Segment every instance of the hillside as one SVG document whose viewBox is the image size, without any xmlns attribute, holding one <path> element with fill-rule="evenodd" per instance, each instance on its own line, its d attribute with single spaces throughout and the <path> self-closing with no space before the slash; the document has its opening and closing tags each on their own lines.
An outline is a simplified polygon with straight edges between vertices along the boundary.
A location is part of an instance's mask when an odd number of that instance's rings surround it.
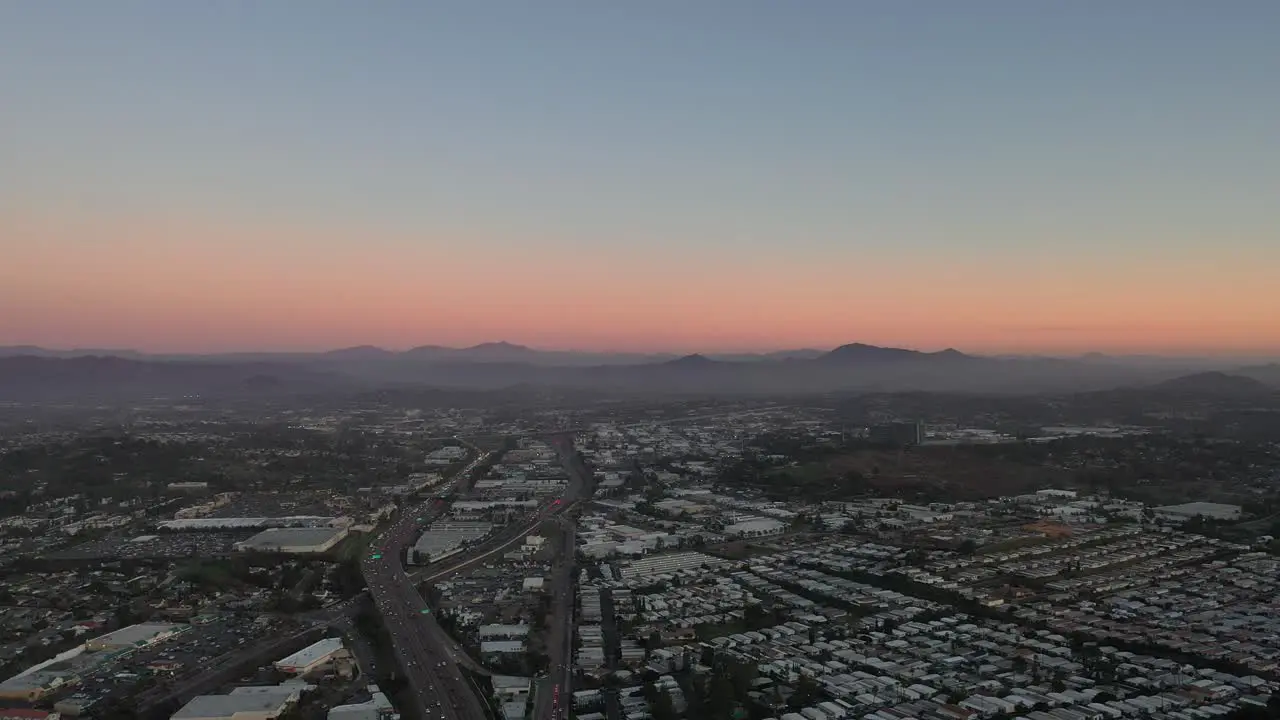
<svg viewBox="0 0 1280 720">
<path fill-rule="evenodd" d="M 1215 371 L 1209 371 L 1174 378 L 1154 385 L 1151 389 L 1160 392 L 1231 396 L 1264 395 L 1274 392 L 1274 388 L 1258 380 L 1248 377 Z"/>
</svg>

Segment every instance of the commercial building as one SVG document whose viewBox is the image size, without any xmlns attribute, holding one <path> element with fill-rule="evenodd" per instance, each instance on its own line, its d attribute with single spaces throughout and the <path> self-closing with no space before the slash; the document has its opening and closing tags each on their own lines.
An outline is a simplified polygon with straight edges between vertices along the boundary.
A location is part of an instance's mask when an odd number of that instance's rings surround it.
<svg viewBox="0 0 1280 720">
<path fill-rule="evenodd" d="M 788 525 L 772 518 L 751 517 L 740 519 L 724 528 L 724 533 L 731 537 L 760 537 L 781 534 Z"/>
<path fill-rule="evenodd" d="M 410 553 L 410 560 L 416 564 L 426 564 L 437 561 L 460 551 L 470 544 L 482 539 L 492 531 L 493 524 L 485 522 L 453 521 L 436 521 L 427 528 L 415 543 Z"/>
<path fill-rule="evenodd" d="M 341 518 L 318 516 L 250 517 L 178 517 L 179 513 L 175 513 L 175 520 L 157 522 L 157 528 L 175 531 L 193 531 L 232 530 L 297 527 L 327 527 L 341 524 Z M 205 504 L 211 509 L 216 503 Z"/>
<path fill-rule="evenodd" d="M 0 683 L 0 699 L 11 701 L 36 702 L 49 693 L 62 687 L 79 681 L 79 677 L 74 674 L 67 674 L 44 672 L 34 672 L 10 678 Z"/>
<path fill-rule="evenodd" d="M 398 720 L 399 716 L 394 707 L 385 694 L 380 691 L 376 685 L 370 685 L 368 688 L 373 697 L 368 701 L 361 703 L 341 705 L 331 708 L 328 713 L 327 720 Z"/>
<path fill-rule="evenodd" d="M 504 655 L 520 654 L 525 651 L 525 642 L 520 640 L 496 640 L 494 641 L 485 641 L 480 643 L 480 652 L 483 657 L 492 658 Z"/>
<path fill-rule="evenodd" d="M 91 652 L 114 651 L 132 648 L 139 648 L 148 646 L 172 636 L 190 627 L 186 625 L 152 623 L 141 623 L 122 628 L 85 642 L 85 649 Z"/>
<path fill-rule="evenodd" d="M 289 656 L 274 663 L 275 668 L 286 673 L 301 675 L 308 674 L 327 665 L 344 648 L 342 638 L 325 638 Z"/>
<path fill-rule="evenodd" d="M 320 528 L 269 528 L 235 545 L 236 549 L 243 551 L 275 552 L 293 554 L 312 554 L 326 552 L 345 539 L 349 531 L 345 528 L 318 527 Z"/>
<path fill-rule="evenodd" d="M 291 683 L 278 686 L 239 687 L 224 695 L 208 695 L 195 697 L 171 716 L 171 720 L 275 720 L 290 710 L 300 699 L 302 692 L 312 689 L 312 685 Z"/>
<path fill-rule="evenodd" d="M 525 718 L 525 710 L 531 694 L 531 683 L 530 678 L 500 675 L 493 675 L 491 679 L 494 697 L 500 705 L 502 717 L 506 720 L 518 720 Z"/>
<path fill-rule="evenodd" d="M 197 696 L 171 716 L 171 720 L 275 720 L 288 711 L 292 703 L 287 696 L 278 694 L 243 694 L 239 695 L 219 695 Z"/>
<path fill-rule="evenodd" d="M 86 647 L 81 645 L 31 667 L 20 673 L 0 683 L 0 700 L 12 700 L 33 703 L 41 699 L 50 693 L 63 690 L 80 682 L 81 678 L 92 672 L 108 655 L 90 652 L 86 652 Z"/>
<path fill-rule="evenodd" d="M 1235 505 L 1205 502 L 1192 502 L 1182 504 L 1153 508 L 1158 517 L 1175 520 L 1188 520 L 1195 517 L 1203 517 L 1216 520 L 1239 520 L 1242 512 L 1241 506 Z"/>
<path fill-rule="evenodd" d="M 531 626 L 527 624 L 516 624 L 512 625 L 498 624 L 491 624 L 489 625 L 483 625 L 478 628 L 478 638 L 482 641 L 505 639 L 527 638 L 530 632 Z"/>
<path fill-rule="evenodd" d="M 465 458 L 467 452 L 465 448 L 458 446 L 446 446 L 438 449 L 426 455 L 424 461 L 427 465 L 434 466 L 446 466 L 460 461 Z"/>
</svg>

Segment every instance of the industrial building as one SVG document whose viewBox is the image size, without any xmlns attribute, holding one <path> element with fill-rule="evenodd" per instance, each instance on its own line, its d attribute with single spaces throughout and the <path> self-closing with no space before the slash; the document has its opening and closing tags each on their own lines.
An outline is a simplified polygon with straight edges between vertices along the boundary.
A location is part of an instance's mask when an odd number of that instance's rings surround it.
<svg viewBox="0 0 1280 720">
<path fill-rule="evenodd" d="M 746 538 L 770 536 L 782 533 L 788 525 L 776 519 L 752 516 L 740 517 L 734 516 L 734 522 L 724 527 L 724 533 L 730 537 L 742 537 Z"/>
<path fill-rule="evenodd" d="M 505 655 L 519 654 L 524 652 L 526 646 L 524 641 L 520 640 L 497 640 L 493 641 L 484 641 L 480 643 L 480 653 L 485 659 L 490 659 Z"/>
<path fill-rule="evenodd" d="M 158 623 L 142 623 L 125 627 L 90 640 L 85 643 L 85 649 L 90 652 L 115 651 L 124 649 L 145 647 L 165 639 L 188 628 L 187 625 L 164 624 Z"/>
<path fill-rule="evenodd" d="M 235 545 L 237 550 L 246 551 L 274 552 L 293 554 L 307 554 L 322 553 L 331 549 L 348 536 L 347 528 L 316 527 L 314 528 L 269 528 Z"/>
<path fill-rule="evenodd" d="M 303 692 L 315 686 L 291 683 L 277 686 L 239 687 L 224 695 L 208 695 L 195 697 L 171 716 L 171 720 L 274 720 L 282 716 L 298 702 Z"/>
<path fill-rule="evenodd" d="M 325 638 L 289 656 L 274 663 L 275 668 L 286 673 L 298 675 L 306 675 L 329 664 L 335 656 L 344 649 L 342 638 Z"/>
<path fill-rule="evenodd" d="M 436 521 L 430 525 L 418 539 L 410 552 L 410 559 L 413 563 L 421 565 L 436 561 L 460 551 L 468 545 L 482 539 L 492 531 L 493 524 L 485 522 L 455 521 Z"/>
<path fill-rule="evenodd" d="M 36 702 L 49 693 L 66 685 L 73 684 L 79 681 L 78 676 L 73 673 L 65 673 L 37 671 L 14 676 L 0 683 L 0 699 L 10 701 Z"/>
<path fill-rule="evenodd" d="M 341 705 L 331 708 L 328 713 L 327 720 L 398 720 L 399 716 L 394 707 L 385 694 L 380 691 L 376 685 L 371 685 L 367 688 L 372 694 L 372 698 L 368 701 L 362 703 Z"/>
<path fill-rule="evenodd" d="M 238 530 L 247 529 L 298 527 L 324 527 L 343 524 L 343 519 L 323 516 L 286 516 L 282 517 L 180 517 L 173 520 L 158 522 L 156 526 L 160 529 L 178 531 Z"/>
<path fill-rule="evenodd" d="M 512 639 L 527 638 L 530 632 L 531 626 L 527 624 L 516 624 L 512 625 L 502 624 L 492 624 L 488 625 L 483 625 L 478 628 L 478 636 L 481 641 L 504 639 Z"/>
<path fill-rule="evenodd" d="M 92 672 L 101 662 L 105 655 L 85 651 L 85 646 L 81 645 L 33 666 L 18 674 L 0 683 L 0 700 L 14 700 L 33 703 L 51 693 L 79 683 L 82 677 Z"/>
</svg>

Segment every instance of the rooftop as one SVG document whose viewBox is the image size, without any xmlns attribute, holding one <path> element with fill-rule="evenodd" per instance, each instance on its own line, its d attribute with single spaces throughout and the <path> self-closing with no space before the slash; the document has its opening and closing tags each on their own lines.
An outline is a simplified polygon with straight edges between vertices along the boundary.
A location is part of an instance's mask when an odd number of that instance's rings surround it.
<svg viewBox="0 0 1280 720">
<path fill-rule="evenodd" d="M 262 713 L 281 712 L 289 702 L 292 695 L 286 691 L 278 693 L 249 693 L 225 695 L 208 695 L 195 697 L 171 716 L 171 720 L 201 720 L 231 717 L 239 713 Z"/>
<path fill-rule="evenodd" d="M 276 667 L 286 667 L 305 668 L 343 648 L 343 638 L 325 638 L 275 663 Z"/>
<path fill-rule="evenodd" d="M 238 544 L 241 549 L 261 549 L 266 550 L 284 547 L 316 547 L 323 546 L 334 541 L 344 531 L 339 528 L 319 527 L 317 528 L 274 528 L 265 530 Z"/>
<path fill-rule="evenodd" d="M 155 623 L 141 623 L 122 628 L 98 637 L 86 643 L 89 649 L 114 649 L 145 645 L 150 643 L 161 637 L 177 632 L 188 627 L 184 625 Z"/>
</svg>

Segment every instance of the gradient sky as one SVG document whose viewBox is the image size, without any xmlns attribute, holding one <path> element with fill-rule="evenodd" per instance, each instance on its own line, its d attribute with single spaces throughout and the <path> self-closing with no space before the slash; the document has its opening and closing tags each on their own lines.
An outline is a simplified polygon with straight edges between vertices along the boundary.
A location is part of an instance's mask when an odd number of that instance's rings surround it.
<svg viewBox="0 0 1280 720">
<path fill-rule="evenodd" d="M 434 2 L 317 0 L 173 2 L 0 2 L 0 343 L 190 351 L 466 344 L 501 339 L 544 347 L 633 350 L 732 350 L 834 345 L 852 341 L 971 351 L 1280 352 L 1280 1 L 1147 0 L 1041 3 L 926 0 L 714 0 Z"/>
</svg>

